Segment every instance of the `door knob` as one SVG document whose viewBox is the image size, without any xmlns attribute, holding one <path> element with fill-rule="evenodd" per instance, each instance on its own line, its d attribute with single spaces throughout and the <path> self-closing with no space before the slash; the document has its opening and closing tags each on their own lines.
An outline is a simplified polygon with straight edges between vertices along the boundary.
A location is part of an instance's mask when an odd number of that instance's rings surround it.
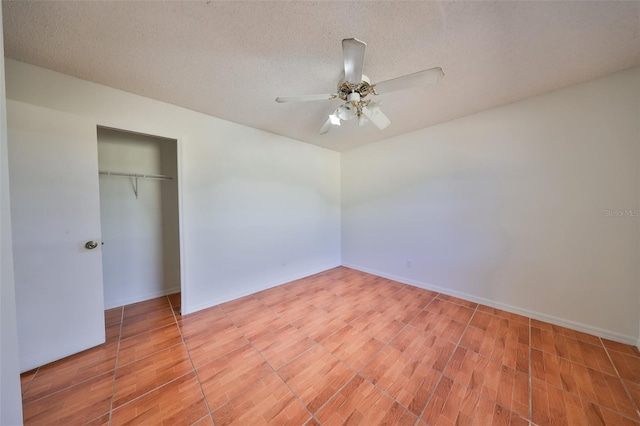
<svg viewBox="0 0 640 426">
<path fill-rule="evenodd" d="M 89 241 L 85 243 L 85 248 L 90 249 L 94 249 L 98 246 L 98 242 L 94 241 Z"/>
</svg>

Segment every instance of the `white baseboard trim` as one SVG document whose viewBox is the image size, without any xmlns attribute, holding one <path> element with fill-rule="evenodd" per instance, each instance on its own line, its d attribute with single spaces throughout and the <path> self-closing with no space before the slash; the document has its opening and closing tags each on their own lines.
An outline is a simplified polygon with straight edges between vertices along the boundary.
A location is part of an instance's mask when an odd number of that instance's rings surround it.
<svg viewBox="0 0 640 426">
<path fill-rule="evenodd" d="M 140 295 L 130 298 L 120 299 L 114 302 L 108 303 L 110 304 L 105 303 L 105 310 L 111 309 L 155 298 L 172 294 L 180 292 L 181 288 L 179 286 L 146 294 Z"/>
<path fill-rule="evenodd" d="M 514 306 L 453 290 L 382 272 L 357 265 L 347 263 L 343 263 L 343 266 L 389 279 L 402 283 L 456 297 L 488 306 L 553 324 L 594 335 L 600 337 L 619 342 L 640 347 L 640 339 L 635 337 L 581 323 L 566 319 Z"/>
<path fill-rule="evenodd" d="M 186 315 L 192 313 L 205 309 L 243 297 L 284 284 L 329 270 L 341 266 L 341 263 L 336 263 L 300 274 L 291 276 L 282 281 L 266 283 L 266 284 L 246 289 L 240 292 L 230 294 L 230 295 L 205 302 L 192 307 L 187 312 L 184 303 L 182 305 L 182 315 Z"/>
</svg>

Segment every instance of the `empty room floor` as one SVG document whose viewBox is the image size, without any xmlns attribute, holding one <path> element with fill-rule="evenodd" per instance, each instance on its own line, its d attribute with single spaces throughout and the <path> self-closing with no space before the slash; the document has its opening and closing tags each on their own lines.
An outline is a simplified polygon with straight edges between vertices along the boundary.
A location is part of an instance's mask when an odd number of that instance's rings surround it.
<svg viewBox="0 0 640 426">
<path fill-rule="evenodd" d="M 179 316 L 179 294 L 106 311 L 107 343 L 22 375 L 24 424 L 99 425 L 143 424 L 190 425 L 286 425 L 382 424 L 397 425 L 507 424 L 640 425 L 640 354 L 637 348 L 349 269 L 340 267 L 186 316 Z"/>
</svg>

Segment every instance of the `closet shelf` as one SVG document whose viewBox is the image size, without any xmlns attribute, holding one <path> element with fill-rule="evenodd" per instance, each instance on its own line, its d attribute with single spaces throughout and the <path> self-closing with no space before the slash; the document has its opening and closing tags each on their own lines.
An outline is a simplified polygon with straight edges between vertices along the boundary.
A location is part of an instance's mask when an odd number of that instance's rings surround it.
<svg viewBox="0 0 640 426">
<path fill-rule="evenodd" d="M 138 179 L 144 179 L 167 180 L 171 180 L 175 178 L 167 175 L 143 174 L 129 173 L 119 172 L 103 171 L 99 171 L 99 175 L 122 177 L 133 178 L 134 182 L 133 189 L 136 199 L 138 199 Z"/>
<path fill-rule="evenodd" d="M 112 176 L 125 177 L 140 178 L 151 179 L 168 180 L 172 180 L 173 177 L 165 175 L 145 174 L 127 173 L 119 172 L 103 171 L 99 171 L 100 175 Z"/>
</svg>

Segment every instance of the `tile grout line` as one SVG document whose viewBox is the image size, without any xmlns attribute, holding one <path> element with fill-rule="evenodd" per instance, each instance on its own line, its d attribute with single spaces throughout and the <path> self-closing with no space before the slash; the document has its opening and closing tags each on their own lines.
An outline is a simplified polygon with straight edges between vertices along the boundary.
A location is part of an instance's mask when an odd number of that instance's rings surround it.
<svg viewBox="0 0 640 426">
<path fill-rule="evenodd" d="M 213 413 L 204 393 L 201 382 L 194 364 L 189 351 L 186 345 L 186 342 L 179 326 L 177 323 L 177 320 L 174 308 L 167 296 L 166 296 L 172 311 L 172 313 L 182 340 L 182 342 L 189 357 L 193 370 L 196 374 L 196 377 L 200 386 L 201 391 L 211 418 L 215 426 L 215 422 L 213 418 Z M 231 321 L 236 328 L 243 336 L 246 342 L 250 344 L 258 353 L 263 359 L 271 368 L 276 374 L 285 384 L 301 403 L 306 409 L 306 405 L 302 402 L 298 396 L 289 386 L 282 378 L 278 372 L 273 367 L 264 357 L 261 351 L 257 349 L 251 340 L 247 338 L 245 334 L 242 330 L 232 318 L 228 315 L 227 311 L 219 307 L 220 311 Z M 263 302 L 261 299 L 257 298 L 264 307 L 268 309 L 280 318 L 284 320 L 287 324 L 297 329 L 291 322 L 287 320 L 281 315 L 277 312 L 269 305 Z M 321 344 L 315 340 L 311 339 L 307 336 L 310 340 L 314 342 L 313 346 L 301 353 L 293 359 L 288 362 L 287 364 L 294 361 L 308 352 L 316 346 Z M 132 401 L 136 400 L 143 396 L 144 396 L 157 389 L 161 388 L 178 379 L 174 379 L 138 397 L 133 400 L 127 402 L 127 404 Z M 406 286 L 402 286 L 386 298 L 383 301 L 388 299 Z M 325 340 L 339 331 L 339 329 L 330 335 L 326 336 L 323 340 Z M 352 380 L 355 376 L 359 374 L 358 372 L 354 372 L 354 375 L 347 383 Z M 344 299 L 344 297 L 336 293 L 332 293 L 342 299 Z M 336 357 L 333 353 L 329 352 L 332 356 L 342 362 L 344 362 Z M 314 413 L 310 413 L 313 419 L 317 420 Z M 370 310 L 379 305 L 382 301 L 374 305 Z M 353 321 L 363 315 L 364 313 L 352 320 Z M 352 326 L 350 322 L 345 322 L 347 325 Z M 434 298 L 429 303 L 436 299 L 434 295 Z M 323 308 L 315 306 L 319 309 Z M 339 389 L 342 390 L 344 386 Z M 251 385 L 252 387 L 255 383 Z M 310 411 L 307 409 L 308 413 Z M 327 306 L 327 304 L 323 306 Z M 316 410 L 319 411 L 320 409 Z"/>
<path fill-rule="evenodd" d="M 321 425 L 321 422 L 317 419 L 316 414 L 337 394 L 358 375 L 358 371 L 351 369 L 354 373 L 345 383 L 320 406 L 313 413 L 307 406 L 307 405 L 282 377 L 279 373 L 264 357 L 261 351 L 250 341 L 250 343 L 264 360 L 298 400 L 311 415 L 309 420 L 314 420 Z M 317 346 L 319 346 L 330 354 L 336 360 L 345 364 L 351 370 L 350 366 L 339 358 L 331 351 L 329 351 L 321 345 L 321 342 L 326 340 L 345 327 L 340 327 L 330 334 L 324 337 L 321 341 L 317 341 L 307 336 L 315 344 L 279 368 L 281 368 L 293 362 Z M 297 330 L 300 330 L 268 305 L 265 305 L 275 314 Z M 343 296 L 334 292 L 330 292 L 341 300 L 346 300 Z M 321 307 L 313 305 L 318 309 L 325 311 L 322 307 L 330 305 L 330 302 Z M 346 325 L 353 327 L 350 322 L 345 321 Z M 352 320 L 352 321 L 365 314 L 363 313 Z"/>
<path fill-rule="evenodd" d="M 425 306 L 410 319 L 405 324 L 388 342 L 383 345 L 383 346 L 357 373 L 359 375 L 362 370 L 368 366 L 379 353 L 381 353 L 384 348 L 389 347 L 394 350 L 397 350 L 389 345 L 398 335 L 408 327 L 412 327 L 410 323 L 412 321 L 421 313 L 425 311 L 428 306 L 435 300 L 440 293 L 437 293 Z M 391 395 L 385 390 L 379 387 L 377 384 L 373 383 L 363 376 L 362 376 L 364 380 L 368 381 L 379 391 L 391 399 L 396 403 L 407 410 L 408 413 L 415 414 L 410 409 L 399 402 L 396 398 Z M 421 362 L 423 361 L 415 360 L 409 356 L 406 357 L 409 358 L 421 364 L 427 366 Z M 420 415 L 416 415 L 417 419 L 415 424 L 417 425 L 420 420 Z M 429 367 L 427 368 L 433 369 Z"/>
<path fill-rule="evenodd" d="M 254 345 L 252 340 L 248 338 L 241 328 L 238 325 L 235 320 L 233 320 L 223 308 L 219 308 L 227 318 L 236 328 L 242 335 L 245 341 L 250 345 L 257 351 L 267 364 L 271 365 L 264 357 L 259 349 Z M 268 305 L 263 303 L 263 306 L 270 310 L 275 315 L 284 320 L 288 324 L 263 335 L 268 336 L 285 327 L 290 326 L 294 328 L 298 331 L 300 330 L 290 322 L 288 321 Z M 313 339 L 308 336 L 305 337 L 314 343 L 311 347 L 302 352 L 292 359 L 285 364 L 286 365 L 294 361 L 299 358 L 319 344 L 319 342 Z M 330 336 L 334 334 L 340 330 L 335 330 Z M 329 337 L 328 335 L 325 339 Z"/>
<path fill-rule="evenodd" d="M 357 376 L 363 377 L 363 380 L 367 381 L 376 389 L 391 399 L 399 405 L 407 410 L 408 412 L 413 414 L 410 410 L 398 401 L 386 391 L 380 388 L 376 385 L 360 374 L 363 369 L 370 364 L 371 361 L 394 339 L 409 325 L 408 321 L 398 332 L 373 355 L 361 369 L 357 370 L 352 369 L 354 371 L 354 375 L 344 384 L 315 411 L 319 412 Z M 332 352 L 327 350 L 335 359 L 343 363 L 351 369 L 350 365 L 338 357 Z M 411 320 L 426 308 L 435 298 L 435 296 L 431 301 L 414 316 Z M 396 292 L 389 296 L 384 300 L 386 300 L 392 296 L 398 292 Z M 399 292 L 402 289 L 398 289 Z"/>
<path fill-rule="evenodd" d="M 532 375 L 532 371 L 531 342 L 532 334 L 531 317 L 528 320 L 528 380 L 528 393 L 529 413 L 529 417 L 528 421 L 530 426 L 533 424 L 533 418 L 532 395 L 532 381 L 533 383 Z"/>
<path fill-rule="evenodd" d="M 354 374 L 341 386 L 337 389 L 335 393 L 334 393 L 322 404 L 316 409 L 316 413 L 318 413 L 338 394 L 355 378 L 360 375 L 358 373 L 354 371 Z M 314 412 L 313 417 L 321 425 L 320 421 L 315 417 L 315 413 Z M 335 355 L 334 354 L 330 352 L 331 355 L 335 357 Z M 340 360 L 336 357 L 340 362 L 344 361 Z"/>
<path fill-rule="evenodd" d="M 258 350 L 252 342 L 250 342 L 251 346 L 257 351 L 260 356 L 265 362 L 272 370 L 275 375 L 276 375 L 299 402 L 307 411 L 311 416 L 312 419 L 314 419 L 320 423 L 313 413 L 301 399 L 299 395 L 295 392 L 274 367 L 264 356 L 260 350 Z M 313 346 L 303 353 L 309 352 L 313 348 L 320 344 L 316 342 Z M 254 383 L 251 387 L 255 385 Z M 280 368 L 284 367 L 284 365 L 281 367 Z"/>
<path fill-rule="evenodd" d="M 153 392 L 162 388 L 176 381 L 183 377 L 189 373 L 186 373 L 148 391 L 136 397 L 125 402 L 118 407 L 118 409 L 127 405 L 132 402 L 136 401 L 148 395 Z M 116 374 L 118 365 L 117 364 L 119 356 L 119 352 L 120 344 L 121 340 L 127 340 L 119 338 L 116 359 L 116 367 L 114 371 L 113 387 L 112 392 L 111 405 L 109 413 L 109 426 L 112 422 L 113 407 L 115 396 Z M 169 300 L 170 307 L 179 332 L 180 330 L 176 320 L 173 308 Z M 124 306 L 122 308 L 122 314 L 121 331 L 123 326 Z M 185 349 L 188 355 L 189 354 L 185 344 Z M 179 346 L 177 344 L 170 347 Z M 183 343 L 184 346 L 184 340 Z"/>
<path fill-rule="evenodd" d="M 242 334 L 245 339 L 271 369 L 274 374 L 278 377 L 287 388 L 299 402 L 311 416 L 309 420 L 313 419 L 320 423 L 299 396 L 289 385 L 281 376 L 271 363 L 266 359 L 262 353 L 253 343 L 250 339 L 249 340 L 232 318 L 228 316 L 226 312 L 222 308 L 222 310 L 225 315 Z M 308 349 L 304 351 L 293 359 L 279 368 L 281 368 L 308 352 L 320 343 L 311 340 L 315 343 Z M 249 386 L 240 393 L 243 394 L 256 385 L 262 378 L 257 381 Z M 278 313 L 271 309 L 271 307 L 263 304 L 266 307 L 272 311 L 272 312 L 280 317 Z M 233 400 L 230 400 L 223 405 L 223 406 L 231 402 Z M 291 325 L 293 327 L 290 323 L 287 322 L 287 325 Z M 213 421 L 213 414 L 212 419 Z"/>
<path fill-rule="evenodd" d="M 559 354 L 553 355 L 561 359 L 579 365 L 588 369 L 592 369 L 601 374 L 612 377 L 616 377 L 619 379 L 627 397 L 640 418 L 640 411 L 632 396 L 613 361 L 606 347 L 599 336 L 597 336 L 601 346 L 605 351 L 610 363 L 614 369 L 615 375 L 603 371 L 599 368 L 592 367 L 582 362 L 573 360 L 564 356 L 558 355 Z M 637 422 L 637 419 L 629 417 L 630 416 L 615 409 L 605 406 L 595 398 L 591 398 L 574 393 L 581 401 L 581 407 L 583 401 L 586 401 L 613 412 L 627 419 Z M 561 333 L 561 336 L 575 340 L 580 343 L 584 343 L 596 346 L 595 344 Z M 546 386 L 550 386 L 556 389 L 564 390 L 556 385 L 545 382 L 544 382 Z M 531 419 L 530 424 L 534 426 L 538 424 L 533 421 L 531 413 Z M 550 353 L 542 349 L 536 349 L 543 353 Z M 533 349 L 530 344 L 529 352 Z M 531 377 L 529 381 L 533 382 L 533 377 Z M 538 328 L 532 325 L 531 328 Z M 531 403 L 531 411 L 532 409 L 532 401 Z M 531 357 L 530 359 L 530 366 L 531 364 Z"/>
<path fill-rule="evenodd" d="M 416 422 L 415 422 L 414 426 L 418 426 L 420 420 L 424 414 L 430 402 L 433 398 L 434 394 L 443 378 L 447 369 L 457 350 L 463 337 L 476 314 L 478 310 L 479 304 L 477 304 L 472 315 L 469 319 L 465 327 L 453 349 L 451 354 L 444 367 L 441 375 L 437 382 L 434 385 L 433 390 Z"/>
<path fill-rule="evenodd" d="M 187 354 L 190 363 L 192 367 L 192 371 L 195 377 L 203 399 L 208 412 L 208 414 L 211 418 L 213 425 L 215 426 L 215 422 L 213 418 L 213 414 L 210 407 L 202 386 L 197 370 L 193 361 L 189 350 L 187 346 L 175 312 L 175 309 L 168 296 L 166 296 L 170 306 L 174 318 L 175 324 L 178 330 L 184 349 Z M 174 381 L 185 375 L 183 375 L 165 384 L 165 385 Z M 203 416 L 199 421 L 206 416 Z M 155 389 L 163 387 L 161 386 Z M 180 314 L 181 318 L 183 316 Z M 182 306 L 182 299 L 181 304 Z"/>
<path fill-rule="evenodd" d="M 304 351 L 300 354 L 286 363 L 285 365 L 290 363 L 294 361 L 312 349 L 314 346 L 319 345 L 324 341 L 328 339 L 332 336 L 334 335 L 344 327 L 340 327 L 340 328 L 336 330 L 332 333 L 323 338 L 321 341 L 317 341 L 308 336 L 306 337 L 309 339 L 313 341 L 314 345 L 310 348 Z M 347 321 L 345 321 L 346 326 L 351 326 L 349 327 L 355 328 L 352 324 L 353 320 L 354 321 L 358 319 L 371 310 L 372 310 L 386 300 L 390 298 L 402 289 L 403 288 L 398 288 L 397 291 L 388 296 L 382 301 L 381 302 L 376 304 L 370 309 L 359 315 L 355 318 L 351 320 L 351 322 Z M 291 326 L 297 330 L 299 330 L 293 323 L 288 321 L 278 313 L 273 310 L 270 306 L 266 305 L 264 305 L 271 309 L 274 314 L 278 316 L 282 319 L 287 322 L 287 324 Z M 343 361 L 335 355 L 331 351 L 327 351 L 335 358 L 350 367 L 347 363 Z M 372 359 L 381 351 L 378 351 L 373 355 L 371 359 Z M 405 328 L 404 326 L 392 339 L 396 337 L 399 332 Z M 359 370 L 354 370 L 355 374 L 359 374 Z M 332 293 L 334 294 L 342 299 L 342 296 Z M 320 307 L 315 307 L 322 310 L 324 310 Z M 300 319 L 301 317 L 296 319 L 296 321 Z M 415 315 L 418 316 L 419 312 Z M 357 329 L 355 329 L 359 331 L 361 330 Z M 408 325 L 408 323 L 404 325 Z M 382 346 L 386 346 L 386 344 Z M 327 348 L 322 347 L 325 349 Z M 335 315 L 334 318 L 336 318 Z M 326 306 L 329 304 L 325 305 Z M 234 324 L 235 326 L 235 321 Z M 283 328 L 285 327 L 280 327 Z M 267 333 L 270 334 L 272 333 Z"/>
<path fill-rule="evenodd" d="M 118 338 L 118 342 L 116 352 L 116 356 L 114 368 L 114 374 L 112 386 L 112 392 L 109 410 L 109 414 L 108 425 L 110 426 L 112 423 L 113 406 L 115 397 L 116 379 L 117 374 L 118 364 L 120 345 L 122 335 L 122 331 L 124 318 L 124 305 L 121 309 L 120 328 Z"/>
<path fill-rule="evenodd" d="M 209 413 L 207 414 L 206 414 L 197 420 L 193 423 L 190 425 L 192 426 L 197 424 L 207 417 L 211 417 L 211 414 Z M 212 420 L 213 422 L 213 419 Z"/>
<path fill-rule="evenodd" d="M 317 410 L 318 413 L 322 408 L 328 404 L 330 400 L 334 398 L 348 383 L 352 381 L 354 377 L 359 376 L 370 383 L 373 387 L 392 400 L 400 406 L 406 409 L 408 413 L 414 414 L 410 409 L 399 402 L 396 398 L 391 395 L 385 390 L 381 388 L 360 374 L 363 369 L 370 364 L 370 363 L 386 346 L 396 349 L 389 345 L 400 333 L 408 327 L 414 327 L 410 323 L 421 313 L 427 311 L 427 307 L 433 303 L 436 299 L 445 302 L 451 303 L 464 308 L 471 309 L 470 307 L 453 302 L 444 299 L 440 299 L 437 297 L 443 293 L 436 293 L 435 294 L 431 300 L 413 316 L 409 319 L 407 321 L 401 329 L 386 343 L 375 353 L 361 369 L 355 370 L 355 375 L 352 377 L 342 386 L 329 398 Z M 405 287 L 399 287 L 397 291 L 393 293 L 369 310 L 371 310 L 385 301 L 389 299 L 394 295 L 401 291 Z M 422 415 L 431 398 L 429 398 L 422 411 L 417 417 L 415 425 L 419 423 Z M 454 352 L 462 338 L 466 330 L 466 326 L 457 343 L 454 347 L 451 357 L 452 357 Z M 475 309 L 474 307 L 474 312 L 468 321 L 467 327 L 471 321 L 479 305 L 477 303 Z M 444 374 L 444 369 L 442 373 L 438 372 L 440 374 L 440 378 L 434 386 L 434 391 L 439 383 L 441 378 Z M 329 352 L 333 357 L 342 362 L 344 362 L 331 352 Z M 445 365 L 445 370 L 451 358 L 450 358 Z M 422 361 L 417 360 L 415 361 L 422 364 Z M 446 314 L 445 317 L 450 318 Z M 350 325 L 350 323 L 346 323 Z M 432 369 L 434 368 L 428 367 Z M 481 396 L 480 394 L 477 395 Z"/>
<path fill-rule="evenodd" d="M 311 415 L 311 418 L 321 424 L 319 420 L 316 418 L 315 413 L 311 412 L 307 406 L 280 375 L 276 369 L 268 362 L 260 350 L 256 348 L 252 341 L 246 337 L 242 331 L 231 317 L 227 313 L 223 308 L 223 312 L 239 331 L 242 332 L 244 337 L 270 367 L 273 371 L 281 380 Z M 337 360 L 343 363 L 350 369 L 354 371 L 354 375 L 348 379 L 344 385 L 343 385 L 333 394 L 319 407 L 315 410 L 316 414 L 318 412 L 349 383 L 357 376 L 359 376 L 359 370 L 352 369 L 350 365 L 346 363 L 335 355 L 332 351 L 327 351 L 330 355 Z M 313 349 L 314 347 L 319 346 L 326 350 L 321 344 L 321 342 L 331 337 L 344 327 L 339 328 L 329 335 L 328 335 L 320 341 L 316 341 L 308 336 L 306 337 L 314 342 L 314 345 L 286 363 L 281 368 L 291 363 Z M 368 311 L 373 309 L 384 301 L 390 298 L 404 288 L 400 287 L 394 292 L 365 312 L 350 321 L 354 321 L 362 316 Z M 297 330 L 300 330 L 296 327 L 268 305 L 263 303 L 263 305 L 272 311 L 277 316 L 282 319 Z M 342 295 L 332 292 L 336 296 L 344 300 Z M 345 321 L 346 325 L 353 327 L 349 321 Z M 372 360 L 378 353 L 379 351 L 371 357 Z M 429 303 L 435 300 L 435 295 L 434 297 Z M 316 307 L 317 308 L 323 310 L 322 307 Z M 401 330 L 403 330 L 408 324 L 407 324 Z M 262 303 L 262 300 L 258 300 Z M 395 401 L 395 398 L 391 398 Z M 420 313 L 418 312 L 416 316 Z M 248 387 L 245 391 L 249 389 Z"/>
<path fill-rule="evenodd" d="M 93 375 L 90 377 L 73 384 L 67 386 L 49 393 L 47 393 L 25 404 L 29 404 L 40 401 L 43 399 L 48 398 L 52 396 L 80 385 L 92 380 L 100 376 L 110 373 L 116 369 L 110 371 L 106 371 L 97 375 Z M 62 360 L 58 360 L 53 362 L 55 363 Z M 22 405 L 25 405 L 24 401 Z M 92 347 L 88 350 L 93 349 Z"/>
<path fill-rule="evenodd" d="M 47 393 L 25 404 L 28 404 L 42 400 L 51 396 L 87 382 L 99 376 L 109 373 L 111 371 L 106 371 L 97 375 L 93 375 L 76 383 L 73 383 L 49 393 Z M 75 354 L 70 355 L 61 359 L 51 362 L 35 368 L 36 372 L 38 372 L 43 368 L 58 363 L 83 352 L 88 352 L 96 349 L 103 345 L 106 345 L 106 342 L 101 344 L 87 349 Z M 123 322 L 124 308 L 126 305 L 110 309 L 108 310 L 121 309 L 121 315 L 120 328 L 116 350 L 116 367 L 117 365 L 117 358 L 119 350 L 120 341 L 125 339 L 121 339 L 121 334 L 123 326 Z M 24 394 L 26 394 L 26 388 L 22 395 L 22 404 L 25 405 L 24 400 Z M 35 378 L 35 374 L 29 382 L 29 387 Z M 114 367 L 113 371 L 115 372 L 116 368 Z"/>
<path fill-rule="evenodd" d="M 35 369 L 36 371 L 28 382 L 24 390 L 21 390 L 21 398 L 24 398 L 24 396 L 28 390 L 31 385 L 31 384 L 35 378 L 41 367 L 36 367 Z"/>
<path fill-rule="evenodd" d="M 609 350 L 604 344 L 602 338 L 598 337 L 599 340 L 606 353 L 608 358 L 612 365 L 617 376 L 620 381 L 623 388 L 632 405 L 635 409 L 639 418 L 640 416 L 640 407 L 636 403 L 629 390 L 624 380 L 620 374 L 618 369 L 610 355 Z M 620 412 L 619 414 L 625 417 L 628 417 Z"/>
<path fill-rule="evenodd" d="M 599 368 L 592 367 L 582 362 L 573 360 L 557 354 L 555 356 L 561 359 L 581 366 L 596 371 L 601 374 L 612 377 L 617 377 L 619 379 L 627 397 L 631 402 L 639 417 L 640 417 L 640 411 L 633 398 L 628 390 L 611 357 L 608 350 L 599 336 L 597 336 L 601 346 L 605 351 L 610 363 L 615 371 L 615 375 L 603 371 Z M 584 397 L 579 394 L 575 394 L 581 401 L 581 406 L 583 400 L 604 408 L 617 414 L 627 419 L 636 420 L 621 412 L 616 409 L 610 408 L 603 405 L 596 398 L 592 399 L 585 396 Z M 560 334 L 561 336 L 575 340 L 578 342 L 589 344 L 596 346 L 595 344 L 570 336 L 564 334 Z M 545 382 L 545 386 L 550 386 L 556 389 L 564 390 L 556 385 Z M 537 425 L 532 418 L 530 423 L 533 425 Z M 549 353 L 542 349 L 536 349 L 544 353 Z M 532 346 L 530 346 L 530 353 L 532 349 Z M 532 377 L 530 381 L 534 381 Z"/>
<path fill-rule="evenodd" d="M 374 354 L 360 370 L 352 369 L 350 365 L 341 359 L 331 351 L 325 348 L 323 347 L 319 341 L 318 344 L 330 354 L 334 358 L 345 365 L 355 373 L 341 386 L 322 404 L 316 409 L 316 413 L 320 412 L 325 406 L 349 384 L 354 378 L 359 376 L 368 381 L 367 379 L 360 375 L 360 371 L 368 365 L 370 361 L 374 359 L 387 344 L 383 344 L 382 348 Z M 400 287 L 394 292 L 362 314 L 352 320 L 355 321 L 366 313 L 374 309 L 385 301 L 389 299 L 394 295 L 401 291 L 403 287 Z M 407 322 L 389 341 L 393 340 L 408 324 Z M 338 330 L 335 332 L 321 340 L 323 341 L 334 335 Z M 353 326 L 350 321 L 345 323 L 353 328 Z M 321 425 L 320 421 L 316 418 L 314 412 L 313 417 Z M 375 388 L 381 391 L 377 386 L 369 381 Z M 390 397 L 384 390 L 383 392 L 385 396 Z M 398 401 L 394 398 L 390 398 L 395 402 Z M 342 298 L 342 296 L 335 294 L 339 297 Z M 398 403 L 399 405 L 403 405 Z"/>
<path fill-rule="evenodd" d="M 359 373 L 388 345 L 388 341 L 375 353 L 361 369 L 357 370 L 353 370 L 355 374 L 348 380 L 316 410 L 316 413 L 320 411 L 338 394 L 356 377 L 358 376 L 372 384 L 373 387 L 380 391 L 386 396 L 390 398 L 401 406 L 405 407 L 392 397 L 385 391 L 381 389 Z M 392 298 L 392 296 L 401 291 L 405 287 L 401 287 L 388 296 L 379 303 L 373 306 L 370 310 L 374 309 L 385 301 Z M 407 322 L 389 341 L 389 342 L 399 335 L 401 331 L 405 329 L 410 324 Z M 328 351 L 334 358 L 351 368 L 351 366 L 335 355 L 332 351 Z M 366 312 L 351 321 L 354 321 L 366 313 Z M 427 305 L 431 303 L 436 298 L 434 297 Z M 424 308 L 414 316 L 415 318 Z M 347 324 L 353 327 L 349 321 Z"/>
<path fill-rule="evenodd" d="M 139 400 L 143 398 L 156 391 L 158 391 L 167 386 L 175 382 L 180 379 L 189 374 L 190 373 L 186 373 L 170 380 L 165 383 L 137 396 L 123 403 L 114 410 L 117 410 L 126 406 L 131 403 Z M 178 345 L 173 345 L 176 346 Z"/>
</svg>

